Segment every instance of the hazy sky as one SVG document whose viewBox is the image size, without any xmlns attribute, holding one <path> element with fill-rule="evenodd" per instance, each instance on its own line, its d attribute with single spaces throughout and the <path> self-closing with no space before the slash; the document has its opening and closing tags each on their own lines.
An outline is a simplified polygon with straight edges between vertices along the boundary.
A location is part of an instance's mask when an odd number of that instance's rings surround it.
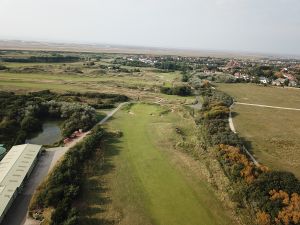
<svg viewBox="0 0 300 225">
<path fill-rule="evenodd" d="M 300 0 L 0 0 L 0 38 L 70 42 L 116 44 L 143 46 L 183 48 L 214 50 L 223 50 L 277 53 L 300 54 Z"/>
</svg>

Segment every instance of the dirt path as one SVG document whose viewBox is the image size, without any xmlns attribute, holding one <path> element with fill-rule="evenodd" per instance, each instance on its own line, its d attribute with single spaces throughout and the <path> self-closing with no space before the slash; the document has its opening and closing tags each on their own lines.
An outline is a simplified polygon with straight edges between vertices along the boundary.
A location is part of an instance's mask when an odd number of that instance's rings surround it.
<svg viewBox="0 0 300 225">
<path fill-rule="evenodd" d="M 230 128 L 233 133 L 237 133 L 234 126 L 232 118 L 232 110 L 233 104 L 228 108 L 230 109 L 229 116 L 228 121 L 229 119 L 229 124 Z"/>
<path fill-rule="evenodd" d="M 129 103 L 130 102 L 126 102 L 119 104 L 118 107 L 113 110 L 106 115 L 106 117 L 101 120 L 98 124 L 98 125 L 102 125 L 103 124 L 108 120 L 119 110 L 125 105 Z M 74 146 L 85 138 L 90 132 L 91 131 L 86 131 L 88 132 L 85 132 L 79 137 L 73 140 L 64 146 L 67 147 L 69 149 Z"/>
<path fill-rule="evenodd" d="M 254 106 L 267 108 L 282 109 L 287 110 L 291 110 L 300 111 L 300 109 L 296 108 L 294 108 L 281 107 L 275 106 L 263 105 L 257 104 L 245 103 L 239 102 L 235 102 L 235 104 L 242 105 Z"/>
<path fill-rule="evenodd" d="M 233 103 L 229 108 L 230 110 L 229 117 L 228 119 L 230 128 L 233 133 L 237 133 L 233 123 L 232 114 L 232 107 L 237 103 Z M 256 166 L 259 166 L 260 165 L 256 159 L 254 157 L 246 148 L 246 147 L 243 146 L 243 149 L 253 162 Z"/>
</svg>

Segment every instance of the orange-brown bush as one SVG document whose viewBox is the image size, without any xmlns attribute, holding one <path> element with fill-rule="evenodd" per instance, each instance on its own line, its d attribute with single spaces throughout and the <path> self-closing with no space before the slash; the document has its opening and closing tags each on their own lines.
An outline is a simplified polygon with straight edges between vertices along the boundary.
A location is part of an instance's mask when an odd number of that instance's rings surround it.
<svg viewBox="0 0 300 225">
<path fill-rule="evenodd" d="M 293 224 L 299 224 L 300 222 L 300 195 L 296 193 L 292 193 L 291 195 L 281 190 L 277 191 L 276 190 L 272 190 L 268 193 L 272 196 L 269 198 L 273 201 L 278 200 L 278 199 L 282 201 L 282 203 L 284 206 L 278 213 L 277 217 L 275 219 L 276 224 L 282 224 L 286 225 Z"/>
<path fill-rule="evenodd" d="M 261 225 L 270 225 L 271 223 L 271 218 L 269 214 L 265 212 L 261 211 L 260 211 L 256 213 L 256 219 L 258 224 Z"/>
<path fill-rule="evenodd" d="M 231 164 L 239 164 L 243 167 L 240 172 L 241 177 L 243 177 L 247 183 L 252 183 L 255 178 L 261 173 L 267 170 L 267 168 L 263 166 L 256 167 L 253 162 L 248 159 L 241 151 L 238 147 L 237 147 L 221 144 L 220 147 L 220 151 L 223 156 L 223 158 L 227 161 L 231 162 Z"/>
</svg>

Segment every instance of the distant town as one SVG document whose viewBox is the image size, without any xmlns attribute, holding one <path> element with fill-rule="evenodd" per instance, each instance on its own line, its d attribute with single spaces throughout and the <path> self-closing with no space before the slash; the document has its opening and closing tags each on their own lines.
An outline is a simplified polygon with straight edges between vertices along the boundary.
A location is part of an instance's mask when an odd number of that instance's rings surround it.
<svg viewBox="0 0 300 225">
<path fill-rule="evenodd" d="M 198 57 L 162 56 L 148 56 L 142 55 L 140 56 L 136 56 L 124 57 L 123 59 L 129 61 L 132 66 L 135 62 L 139 62 L 163 69 L 172 70 L 176 70 L 178 66 L 186 67 L 182 70 L 191 70 L 203 74 L 199 74 L 202 78 L 206 78 L 208 82 L 214 81 L 218 82 L 218 78 L 213 75 L 218 75 L 217 77 L 222 77 L 220 82 L 229 83 L 245 83 L 243 82 L 259 83 L 265 85 L 270 85 L 284 87 L 299 87 L 300 73 L 300 65 L 299 67 L 300 60 L 294 59 L 270 59 L 266 58 L 262 59 L 230 59 L 207 57 Z"/>
</svg>

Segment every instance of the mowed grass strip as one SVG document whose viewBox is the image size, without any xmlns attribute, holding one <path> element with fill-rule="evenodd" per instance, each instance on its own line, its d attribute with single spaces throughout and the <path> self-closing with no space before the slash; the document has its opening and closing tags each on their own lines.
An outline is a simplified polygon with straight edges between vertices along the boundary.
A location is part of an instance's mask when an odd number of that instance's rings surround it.
<svg viewBox="0 0 300 225">
<path fill-rule="evenodd" d="M 166 144 L 158 145 L 164 140 L 168 142 L 174 138 L 168 135 L 175 135 L 171 132 L 163 132 L 172 128 L 172 123 L 181 119 L 173 113 L 160 116 L 161 108 L 155 105 L 136 104 L 128 111 L 124 110 L 119 112 L 107 125 L 107 130 L 120 130 L 123 134 L 122 138 L 108 140 L 104 147 L 105 151 L 105 166 L 96 168 L 86 182 L 83 203 L 83 220 L 85 224 L 92 225 L 101 223 L 105 224 L 144 225 L 148 224 L 177 225 L 196 225 L 233 224 L 228 215 L 205 181 L 191 182 L 190 175 L 184 173 L 171 163 L 169 153 L 164 148 Z"/>
</svg>

